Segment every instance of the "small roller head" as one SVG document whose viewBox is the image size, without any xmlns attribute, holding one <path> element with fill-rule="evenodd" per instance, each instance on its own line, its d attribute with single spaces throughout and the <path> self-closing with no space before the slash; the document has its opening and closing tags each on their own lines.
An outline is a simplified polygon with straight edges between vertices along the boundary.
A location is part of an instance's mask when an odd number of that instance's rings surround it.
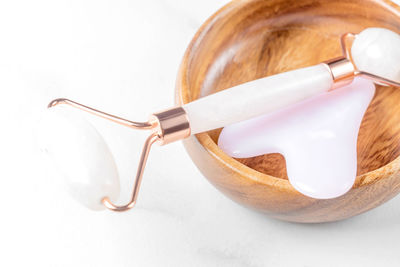
<svg viewBox="0 0 400 267">
<path fill-rule="evenodd" d="M 351 48 L 351 55 L 354 63 L 359 70 L 366 72 L 398 82 L 400 81 L 400 35 L 390 30 L 382 28 L 368 28 L 357 34 L 355 39 Z"/>
</svg>

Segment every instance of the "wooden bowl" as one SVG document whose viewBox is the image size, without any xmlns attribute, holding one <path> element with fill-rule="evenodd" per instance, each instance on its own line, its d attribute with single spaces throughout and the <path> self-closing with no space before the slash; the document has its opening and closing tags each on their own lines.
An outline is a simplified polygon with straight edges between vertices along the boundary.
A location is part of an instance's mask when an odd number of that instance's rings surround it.
<svg viewBox="0 0 400 267">
<path fill-rule="evenodd" d="M 400 7 L 388 1 L 366 0 L 249 0 L 231 2 L 220 10 L 205 22 L 194 37 L 184 56 L 178 76 L 176 90 L 176 101 L 180 104 L 187 103 L 201 97 L 248 81 L 297 68 L 313 65 L 340 55 L 339 37 L 346 32 L 359 32 L 367 27 L 383 27 L 399 32 L 400 28 Z M 284 157 L 277 154 L 267 155 L 238 160 L 230 157 L 220 150 L 216 143 L 221 129 L 199 134 L 184 141 L 184 145 L 192 159 L 207 179 L 223 193 L 240 204 L 266 213 L 278 219 L 297 222 L 325 222 L 339 220 L 359 214 L 380 205 L 397 194 L 400 189 L 400 178 L 399 174 L 400 162 L 400 89 L 377 86 L 377 92 L 363 120 L 358 139 L 358 174 L 354 187 L 345 195 L 335 199 L 323 200 L 309 198 L 296 191 L 287 180 Z"/>
</svg>

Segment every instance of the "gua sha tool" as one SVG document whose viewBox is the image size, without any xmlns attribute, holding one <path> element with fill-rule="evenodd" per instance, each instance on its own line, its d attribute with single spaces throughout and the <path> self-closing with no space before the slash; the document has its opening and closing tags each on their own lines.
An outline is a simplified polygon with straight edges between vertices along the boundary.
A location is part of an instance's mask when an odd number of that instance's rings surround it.
<svg viewBox="0 0 400 267">
<path fill-rule="evenodd" d="M 144 169 L 150 148 L 156 142 L 163 145 L 186 138 L 194 134 L 226 126 L 241 121 L 272 112 L 299 102 L 305 99 L 351 83 L 355 76 L 361 76 L 379 83 L 396 86 L 400 86 L 400 63 L 400 53 L 396 50 L 400 45 L 400 36 L 393 32 L 380 28 L 369 28 L 356 35 L 349 33 L 343 35 L 341 39 L 343 55 L 339 57 L 317 65 L 283 73 L 249 82 L 231 88 L 205 97 L 181 106 L 152 114 L 147 122 L 134 122 L 88 107 L 67 99 L 57 99 L 50 102 L 49 107 L 65 104 L 82 110 L 134 129 L 145 130 L 151 130 L 151 134 L 145 142 L 139 164 L 133 191 L 131 201 L 125 205 L 120 206 L 113 204 L 108 196 L 102 195 L 100 190 L 96 191 L 99 195 L 90 194 L 91 200 L 84 203 L 102 202 L 106 208 L 116 211 L 124 211 L 133 207 L 136 202 Z M 96 163 L 101 161 L 94 158 L 94 162 L 87 165 L 102 167 Z M 66 168 L 75 168 L 66 161 Z M 72 143 L 76 141 L 72 139 L 63 141 Z M 106 184 L 95 186 L 101 188 Z M 94 177 L 89 181 L 96 181 Z M 99 184 L 104 180 L 99 179 Z M 81 150 L 86 146 L 80 146 Z"/>
<path fill-rule="evenodd" d="M 317 96 L 276 112 L 227 126 L 221 131 L 218 142 L 219 147 L 230 156 L 236 158 L 244 158 L 257 156 L 270 153 L 280 153 L 286 158 L 286 166 L 289 180 L 295 189 L 307 196 L 320 199 L 326 199 L 340 196 L 347 192 L 353 185 L 356 177 L 357 167 L 357 139 L 359 127 L 365 112 L 374 95 L 375 87 L 371 81 L 360 78 L 356 78 L 351 84 L 337 90 Z"/>
</svg>

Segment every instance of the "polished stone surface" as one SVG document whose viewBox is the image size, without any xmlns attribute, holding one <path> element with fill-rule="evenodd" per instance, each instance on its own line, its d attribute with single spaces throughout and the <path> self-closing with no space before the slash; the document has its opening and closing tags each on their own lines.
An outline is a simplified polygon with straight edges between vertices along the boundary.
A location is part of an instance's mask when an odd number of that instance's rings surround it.
<svg viewBox="0 0 400 267">
<path fill-rule="evenodd" d="M 364 71 L 398 82 L 400 82 L 400 65 L 397 63 L 400 62 L 400 35 L 384 28 L 368 28 L 358 34 L 351 48 L 351 54 L 355 64 L 358 69 Z"/>
<path fill-rule="evenodd" d="M 338 197 L 344 194 L 353 186 L 357 171 L 357 138 L 360 124 L 367 108 L 374 95 L 375 87 L 371 81 L 359 78 L 346 87 L 337 89 L 331 92 L 321 94 L 315 97 L 273 113 L 261 116 L 245 121 L 230 125 L 224 128 L 219 136 L 218 145 L 229 155 L 236 158 L 247 158 L 272 153 L 280 153 L 285 157 L 288 176 L 290 182 L 296 190 L 309 197 L 321 199 L 326 199 Z"/>
<path fill-rule="evenodd" d="M 186 104 L 183 106 L 189 118 L 192 134 L 208 131 L 278 110 L 329 90 L 333 83 L 332 76 L 324 64 L 319 64 L 290 71 L 240 84 L 231 88 L 207 96 Z"/>
<path fill-rule="evenodd" d="M 46 110 L 38 124 L 36 131 L 39 145 L 41 149 L 49 158 L 54 164 L 54 166 L 65 181 L 65 188 L 73 198 L 83 205 L 93 210 L 104 210 L 105 206 L 101 203 L 103 198 L 108 197 L 113 201 L 118 200 L 120 190 L 118 172 L 116 164 L 109 148 L 103 138 L 94 127 L 84 118 L 82 112 L 77 111 L 67 106 L 57 106 Z"/>
</svg>

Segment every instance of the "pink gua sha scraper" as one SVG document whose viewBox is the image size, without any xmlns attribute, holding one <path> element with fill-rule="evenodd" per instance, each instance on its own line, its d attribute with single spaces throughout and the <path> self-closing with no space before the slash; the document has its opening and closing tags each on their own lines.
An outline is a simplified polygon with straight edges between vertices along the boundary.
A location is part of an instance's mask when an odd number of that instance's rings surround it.
<svg viewBox="0 0 400 267">
<path fill-rule="evenodd" d="M 365 112 L 374 95 L 375 87 L 371 81 L 358 78 L 351 84 L 330 93 L 325 93 L 279 111 L 227 126 L 222 131 L 219 137 L 218 144 L 221 149 L 230 156 L 236 158 L 244 158 L 257 156 L 270 153 L 281 153 L 285 158 L 289 180 L 296 190 L 312 198 L 326 199 L 340 196 L 347 192 L 353 185 L 356 177 L 357 167 L 357 139 L 359 127 Z"/>
<path fill-rule="evenodd" d="M 392 31 L 380 28 L 369 28 L 356 35 L 348 33 L 342 36 L 341 43 L 343 50 L 343 55 L 332 60 L 312 66 L 287 72 L 245 83 L 205 97 L 178 107 L 152 114 L 147 122 L 134 122 L 88 107 L 67 99 L 57 99 L 50 102 L 49 107 L 65 104 L 82 110 L 134 129 L 152 130 L 144 145 L 137 172 L 131 200 L 125 205 L 120 206 L 113 204 L 109 197 L 118 195 L 119 186 L 112 186 L 108 182 L 118 180 L 118 176 L 114 168 L 115 164 L 102 138 L 88 126 L 73 123 L 73 119 L 69 118 L 70 123 L 61 125 L 56 129 L 50 125 L 47 130 L 49 134 L 57 135 L 66 126 L 74 128 L 78 134 L 66 136 L 61 141 L 54 138 L 55 142 L 64 142 L 63 146 L 47 144 L 47 151 L 56 157 L 55 161 L 64 165 L 60 170 L 65 170 L 76 167 L 81 172 L 67 171 L 64 175 L 66 180 L 73 192 L 73 196 L 88 207 L 94 209 L 98 209 L 101 203 L 106 207 L 114 211 L 124 211 L 133 207 L 136 202 L 146 162 L 151 146 L 156 142 L 162 145 L 187 138 L 191 135 L 229 125 L 246 120 L 278 110 L 319 94 L 335 89 L 352 82 L 355 76 L 362 76 L 379 83 L 400 87 L 400 73 L 400 36 Z M 70 147 L 68 157 L 84 156 L 86 164 L 75 165 L 70 164 L 78 161 L 69 161 L 65 155 L 58 159 L 63 154 L 62 147 Z M 95 169 L 110 168 L 106 171 L 114 177 L 97 179 Z M 103 153 L 90 152 L 89 148 L 93 148 L 96 144 L 102 147 Z M 89 194 L 85 193 L 92 187 L 94 191 Z M 351 52 L 347 43 L 352 42 Z M 77 141 L 82 135 L 86 138 Z M 57 109 L 51 110 L 58 114 Z M 86 147 L 85 142 L 90 143 Z"/>
</svg>

